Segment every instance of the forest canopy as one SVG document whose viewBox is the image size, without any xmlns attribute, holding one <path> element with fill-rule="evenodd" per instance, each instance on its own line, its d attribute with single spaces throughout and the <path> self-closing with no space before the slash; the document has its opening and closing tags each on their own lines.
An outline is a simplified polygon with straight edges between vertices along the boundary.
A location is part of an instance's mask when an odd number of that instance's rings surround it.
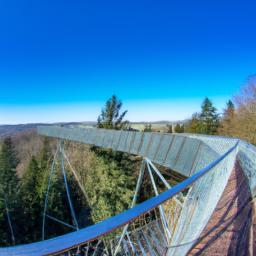
<svg viewBox="0 0 256 256">
<path fill-rule="evenodd" d="M 52 161 L 57 145 L 57 140 L 43 138 L 32 132 L 28 132 L 5 138 L 0 144 L 0 246 L 27 243 L 38 241 L 42 239 L 42 217 Z M 71 197 L 77 217 L 79 227 L 84 227 L 96 223 L 121 212 L 129 208 L 130 206 L 139 170 L 139 161 L 127 154 L 71 142 L 65 142 L 64 146 L 81 183 L 78 187 L 77 181 L 70 170 L 70 166 L 66 163 L 67 176 Z M 213 135 L 223 135 L 231 137 L 238 137 L 256 145 L 256 76 L 251 76 L 239 93 L 232 100 L 228 100 L 223 113 L 219 113 L 214 104 L 207 96 L 203 99 L 200 112 L 195 113 L 185 124 L 167 125 L 167 133 L 193 133 Z M 47 212 L 59 219 L 64 220 L 71 224 L 73 220 L 68 206 L 60 161 L 56 165 L 56 170 L 52 179 L 47 208 Z M 122 110 L 123 104 L 117 96 L 113 95 L 106 102 L 98 118 L 97 127 L 107 129 L 131 129 L 130 124 L 126 119 L 127 110 Z M 47 218 L 46 239 L 72 231 L 67 227 L 55 223 Z M 153 129 L 151 123 L 146 123 L 143 132 L 149 132 Z M 144 200 L 151 195 L 147 190 L 138 200 Z M 11 218 L 11 225 L 7 220 Z M 79 187 L 83 187 L 83 192 Z"/>
</svg>

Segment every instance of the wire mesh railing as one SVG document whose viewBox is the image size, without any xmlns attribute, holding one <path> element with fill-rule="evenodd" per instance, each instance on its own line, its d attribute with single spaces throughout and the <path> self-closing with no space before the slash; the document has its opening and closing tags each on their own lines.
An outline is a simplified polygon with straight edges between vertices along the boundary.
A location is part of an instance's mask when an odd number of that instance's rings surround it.
<svg viewBox="0 0 256 256">
<path fill-rule="evenodd" d="M 158 207 L 153 209 L 137 217 L 137 218 L 130 222 L 124 236 L 122 237 L 123 228 L 120 228 L 93 241 L 81 245 L 77 248 L 72 249 L 63 253 L 57 255 L 81 255 L 95 256 L 104 255 L 109 256 L 114 255 L 118 256 L 125 255 L 166 255 L 172 237 L 167 237 L 165 230 L 166 226 L 163 226 L 162 217 Z M 173 197 L 162 204 L 168 219 L 168 226 L 173 227 L 170 229 L 172 236 L 173 236 L 181 210 L 181 206 Z M 120 241 L 121 236 L 122 240 Z"/>
<path fill-rule="evenodd" d="M 162 178 L 161 174 L 149 159 L 143 159 L 141 171 L 144 172 L 146 167 L 151 179 L 154 191 L 156 196 L 140 204 L 136 205 L 136 192 L 132 208 L 115 216 L 98 223 L 92 226 L 52 239 L 26 245 L 7 248 L 0 248 L 0 255 L 89 255 L 87 256 L 105 255 L 184 255 L 184 252 L 189 250 L 207 222 L 224 188 L 233 165 L 238 142 L 217 159 L 207 166 L 180 183 L 171 188 Z M 152 177 L 153 173 L 159 177 L 166 186 L 167 190 L 165 192 L 159 193 Z M 139 189 L 139 180 L 135 191 Z"/>
</svg>

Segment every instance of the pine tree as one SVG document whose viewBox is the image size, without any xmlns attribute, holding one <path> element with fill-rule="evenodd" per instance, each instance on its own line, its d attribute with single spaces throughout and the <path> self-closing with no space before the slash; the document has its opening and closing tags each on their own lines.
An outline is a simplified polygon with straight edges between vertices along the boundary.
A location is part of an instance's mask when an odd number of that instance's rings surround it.
<svg viewBox="0 0 256 256">
<path fill-rule="evenodd" d="M 192 116 L 192 117 L 187 123 L 185 126 L 185 131 L 188 133 L 199 133 L 200 126 L 199 128 L 200 122 L 200 115 L 198 113 L 194 113 Z"/>
<path fill-rule="evenodd" d="M 16 172 L 16 168 L 18 164 L 18 160 L 16 154 L 14 146 L 10 137 L 4 139 L 1 150 L 0 155 L 0 212 L 1 210 L 0 219 L 0 243 L 3 245 L 8 245 L 12 244 L 10 230 L 7 221 L 6 209 L 5 205 L 4 200 L 6 200 L 11 218 L 12 225 L 14 232 L 17 231 L 17 227 L 18 225 L 17 220 L 19 216 L 18 215 L 19 202 L 18 198 L 19 186 L 19 181 Z"/>
<path fill-rule="evenodd" d="M 16 168 L 18 164 L 18 161 L 14 147 L 14 146 L 10 137 L 9 137 L 5 139 L 3 143 L 2 148 L 0 155 L 0 184 L 1 188 L 5 193 L 10 198 L 16 194 L 18 186 L 18 178 L 16 172 Z"/>
<path fill-rule="evenodd" d="M 123 120 L 126 114 L 127 114 L 127 110 L 121 113 L 120 112 L 122 107 L 122 103 L 114 94 L 106 103 L 104 108 L 102 110 L 101 114 L 98 118 L 98 128 L 113 129 L 126 129 L 129 127 L 128 122 Z"/>
<path fill-rule="evenodd" d="M 72 216 L 67 197 L 66 189 L 64 183 L 63 174 L 61 168 L 61 156 L 59 152 L 55 160 L 54 172 L 51 178 L 51 183 L 49 192 L 48 196 L 47 213 L 52 216 L 56 218 L 72 225 L 75 225 Z M 38 165 L 39 169 L 42 174 L 38 175 L 40 181 L 38 184 L 39 201 L 41 202 L 40 207 L 41 207 L 40 222 L 42 219 L 42 215 L 44 207 L 45 198 L 49 180 L 52 165 L 53 157 L 50 143 L 47 138 L 44 142 L 44 145 L 39 155 Z M 79 215 L 82 209 L 85 210 L 90 215 L 87 203 L 72 173 L 66 161 L 64 161 L 64 165 L 66 173 L 70 195 L 78 223 L 81 228 L 80 223 L 88 223 L 88 218 L 91 217 L 83 214 L 81 221 L 79 221 Z M 45 234 L 47 238 L 54 237 L 71 231 L 70 228 L 46 218 Z M 39 227 L 35 226 L 35 228 L 40 229 L 40 239 L 42 234 L 41 233 L 42 224 L 40 224 Z"/>
<path fill-rule="evenodd" d="M 172 125 L 171 124 L 167 124 L 167 133 L 172 133 L 173 132 Z"/>
<path fill-rule="evenodd" d="M 32 156 L 27 169 L 25 173 L 22 178 L 22 187 L 21 185 L 22 196 L 25 218 L 28 220 L 25 226 L 25 234 L 27 242 L 32 242 L 37 241 L 41 237 L 41 233 L 42 219 L 41 217 L 43 208 L 42 201 L 40 197 L 40 188 L 42 180 L 41 179 L 41 171 L 35 156 Z"/>
<path fill-rule="evenodd" d="M 22 202 L 24 210 L 24 217 L 27 221 L 24 231 L 25 243 L 34 242 L 40 240 L 42 236 L 42 221 L 46 192 L 49 180 L 50 170 L 53 158 L 49 141 L 46 137 L 43 143 L 42 149 L 37 158 L 33 155 L 22 178 L 21 187 Z M 47 207 L 47 212 L 51 215 L 67 222 L 71 221 L 69 208 L 67 206 L 66 193 L 64 187 L 63 178 L 60 169 L 60 165 L 56 163 L 55 173 L 52 177 Z M 71 231 L 62 225 L 57 224 L 53 225 L 53 221 L 46 219 L 46 234 L 47 238 L 53 237 Z M 72 190 L 71 194 L 73 194 Z"/>
<path fill-rule="evenodd" d="M 202 104 L 201 109 L 202 109 L 199 118 L 199 133 L 211 135 L 213 135 L 217 133 L 217 131 L 219 124 L 219 117 L 217 113 L 217 109 L 213 106 L 212 102 L 206 97 Z"/>
<path fill-rule="evenodd" d="M 130 175 L 127 175 L 127 171 L 123 169 L 123 166 L 119 164 L 116 159 L 112 159 L 99 157 L 95 161 L 94 167 L 90 172 L 88 176 L 87 184 L 86 188 L 88 192 L 89 197 L 91 200 L 92 212 L 91 214 L 93 222 L 96 223 L 123 211 L 129 208 L 131 201 L 135 184 L 134 179 L 130 171 Z"/>
<path fill-rule="evenodd" d="M 51 148 L 50 147 L 49 140 L 45 137 L 43 144 L 43 146 L 38 156 L 39 157 L 32 156 L 23 176 L 21 182 L 21 189 L 22 203 L 24 211 L 24 218 L 28 221 L 24 229 L 24 236 L 25 242 L 33 242 L 37 241 L 41 238 L 42 220 L 42 216 L 44 204 L 46 190 L 47 188 L 51 162 L 52 160 Z M 48 205 L 51 207 L 51 204 Z"/>
<path fill-rule="evenodd" d="M 180 127 L 180 133 L 184 133 L 185 130 L 184 125 L 183 123 Z"/>
<path fill-rule="evenodd" d="M 50 215 L 56 218 L 64 221 L 68 223 L 72 224 L 72 220 L 66 194 L 60 163 L 59 154 L 55 163 L 54 173 L 51 178 L 51 183 L 48 197 L 47 212 Z M 37 186 L 38 199 L 37 199 L 40 203 L 37 208 L 41 210 L 39 223 L 42 223 L 42 215 L 44 207 L 45 198 L 50 176 L 51 169 L 53 158 L 51 147 L 48 139 L 45 138 L 42 149 L 39 155 L 38 165 L 39 171 Z M 49 238 L 57 236 L 65 233 L 70 232 L 70 229 L 47 218 L 46 221 L 46 237 Z M 77 186 L 74 188 L 73 184 L 74 182 L 71 175 L 67 173 L 68 178 L 68 182 L 70 186 L 70 193 L 73 201 L 75 195 L 77 195 Z M 41 232 L 42 224 L 39 224 L 39 227 L 35 226 L 35 228 L 39 229 L 39 235 L 41 239 Z"/>
<path fill-rule="evenodd" d="M 92 150 L 94 151 L 96 158 L 94 162 L 94 165 L 91 169 L 92 173 L 88 177 L 85 188 L 91 200 L 90 205 L 92 205 L 92 220 L 96 222 L 104 219 L 128 208 L 131 202 L 131 198 L 134 190 L 135 182 L 133 173 L 134 171 L 134 164 L 132 163 L 128 154 L 120 152 L 114 152 L 111 150 L 105 150 L 93 147 Z M 127 111 L 125 111 L 120 114 L 122 104 L 115 95 L 107 101 L 103 110 L 98 119 L 98 127 L 108 129 L 126 129 L 128 126 L 128 121 L 123 121 Z"/>
<path fill-rule="evenodd" d="M 46 192 L 50 170 L 51 165 L 53 158 L 49 140 L 48 138 L 45 138 L 43 142 L 43 146 L 38 158 L 38 166 L 40 170 L 38 180 L 40 180 L 40 184 L 38 188 L 38 191 L 40 198 L 41 203 L 43 204 L 44 198 Z"/>
<path fill-rule="evenodd" d="M 179 123 L 178 125 L 177 123 L 174 128 L 175 133 L 179 133 L 180 127 Z"/>
<path fill-rule="evenodd" d="M 184 125 L 180 124 L 182 125 L 178 124 L 175 124 L 177 125 L 174 127 L 175 132 L 178 133 L 184 133 Z"/>
<path fill-rule="evenodd" d="M 143 131 L 146 132 L 152 132 L 152 125 L 150 124 L 145 124 L 144 127 Z"/>
<path fill-rule="evenodd" d="M 50 162 L 52 159 L 52 154 L 49 140 L 48 138 L 44 138 L 43 145 L 43 147 L 39 155 L 39 157 L 40 169 L 44 170 L 49 168 L 50 164 Z"/>
<path fill-rule="evenodd" d="M 230 99 L 227 103 L 227 107 L 224 112 L 224 117 L 228 117 L 232 118 L 235 112 L 235 108 L 234 104 Z"/>
</svg>

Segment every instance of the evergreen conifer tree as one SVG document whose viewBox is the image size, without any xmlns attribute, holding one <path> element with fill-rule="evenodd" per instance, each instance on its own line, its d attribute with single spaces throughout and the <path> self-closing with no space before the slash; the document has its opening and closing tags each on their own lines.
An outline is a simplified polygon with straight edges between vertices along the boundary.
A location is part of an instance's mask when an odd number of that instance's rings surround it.
<svg viewBox="0 0 256 256">
<path fill-rule="evenodd" d="M 199 128 L 200 122 L 200 115 L 198 113 L 194 113 L 192 116 L 192 118 L 187 122 L 185 127 L 185 131 L 189 133 L 199 133 L 200 126 Z"/>
<path fill-rule="evenodd" d="M 133 176 L 128 174 L 127 169 L 124 169 L 123 164 L 119 164 L 115 158 L 111 159 L 102 157 L 96 157 L 94 168 L 90 172 L 88 176 L 87 184 L 86 188 L 89 196 L 92 210 L 91 214 L 93 222 L 96 223 L 121 212 L 129 208 L 135 185 Z"/>
<path fill-rule="evenodd" d="M 146 132 L 152 132 L 152 125 L 150 124 L 145 124 L 144 129 L 143 131 Z"/>
<path fill-rule="evenodd" d="M 181 132 L 181 128 L 180 124 L 176 124 L 174 129 L 175 133 L 180 133 Z"/>
<path fill-rule="evenodd" d="M 220 122 L 220 126 L 218 130 L 219 133 L 225 135 L 230 136 L 234 136 L 234 125 L 235 111 L 235 107 L 232 101 L 230 100 L 229 100 L 226 105 L 226 107 L 224 110 L 223 116 Z"/>
<path fill-rule="evenodd" d="M 199 118 L 199 133 L 211 135 L 213 135 L 217 133 L 217 131 L 219 124 L 219 117 L 217 113 L 217 109 L 213 106 L 212 102 L 206 97 L 203 102 L 201 108 L 202 109 Z"/>
<path fill-rule="evenodd" d="M 3 245 L 8 245 L 12 244 L 10 228 L 8 225 L 7 214 L 5 200 L 8 206 L 8 211 L 11 217 L 11 222 L 14 232 L 18 231 L 17 230 L 19 215 L 18 217 L 19 212 L 17 211 L 19 207 L 18 192 L 19 194 L 19 181 L 16 172 L 16 168 L 18 164 L 18 161 L 13 143 L 10 137 L 7 137 L 3 142 L 1 149 L 0 156 L 0 217 L 0 243 Z"/>
<path fill-rule="evenodd" d="M 26 242 L 32 242 L 37 241 L 41 236 L 42 217 L 42 212 L 43 208 L 42 201 L 40 197 L 40 188 L 42 184 L 41 175 L 41 171 L 35 156 L 32 156 L 26 171 L 22 178 L 22 186 L 21 186 L 23 206 L 24 210 L 24 214 L 27 221 L 24 227 L 26 229 L 25 232 Z"/>
<path fill-rule="evenodd" d="M 115 152 L 111 150 L 106 150 L 93 147 L 92 148 L 95 153 L 96 159 L 92 169 L 92 174 L 88 175 L 88 179 L 86 185 L 87 192 L 91 200 L 90 205 L 92 205 L 92 220 L 96 222 L 104 219 L 128 208 L 131 202 L 131 198 L 134 190 L 135 183 L 134 174 L 133 176 L 134 167 L 133 163 L 131 163 L 129 155 L 121 152 Z M 98 120 L 98 128 L 113 129 L 127 129 L 128 125 L 128 121 L 123 121 L 127 111 L 120 113 L 122 105 L 121 101 L 116 96 L 112 96 L 112 98 L 107 101 Z"/>
<path fill-rule="evenodd" d="M 172 125 L 173 124 L 167 124 L 167 133 L 172 133 L 173 132 Z"/>
<path fill-rule="evenodd" d="M 98 118 L 98 128 L 113 129 L 126 129 L 130 126 L 129 125 L 128 121 L 123 120 L 126 114 L 127 114 L 127 110 L 121 113 L 122 103 L 114 94 L 110 99 L 108 99 L 99 117 Z"/>
<path fill-rule="evenodd" d="M 184 125 L 185 124 L 181 124 L 180 127 L 180 133 L 184 133 L 185 130 Z"/>
</svg>

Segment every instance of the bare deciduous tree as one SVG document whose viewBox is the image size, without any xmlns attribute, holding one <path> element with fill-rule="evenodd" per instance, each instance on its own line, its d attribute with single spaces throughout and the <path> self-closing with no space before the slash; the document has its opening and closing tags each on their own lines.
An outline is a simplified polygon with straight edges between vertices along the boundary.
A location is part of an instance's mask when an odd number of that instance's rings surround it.
<svg viewBox="0 0 256 256">
<path fill-rule="evenodd" d="M 243 87 L 238 95 L 234 97 L 234 99 L 236 106 L 235 114 L 233 116 L 229 121 L 229 124 L 225 123 L 225 128 L 220 131 L 221 134 L 231 136 L 238 137 L 242 139 L 246 140 L 256 145 L 256 75 L 249 77 L 246 83 Z M 222 121 L 225 122 L 225 115 Z M 227 131 L 231 131 L 231 133 Z"/>
</svg>

